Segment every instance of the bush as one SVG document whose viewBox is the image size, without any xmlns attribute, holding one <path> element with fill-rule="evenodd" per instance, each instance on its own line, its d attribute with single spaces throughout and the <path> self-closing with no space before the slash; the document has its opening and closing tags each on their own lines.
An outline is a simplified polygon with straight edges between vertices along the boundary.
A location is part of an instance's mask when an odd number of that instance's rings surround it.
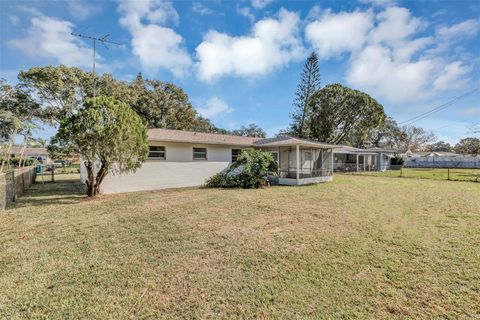
<svg viewBox="0 0 480 320">
<path fill-rule="evenodd" d="M 269 183 L 267 175 L 277 172 L 277 164 L 273 157 L 270 153 L 253 149 L 247 149 L 242 152 L 237 159 L 226 171 L 218 173 L 209 179 L 206 183 L 206 187 L 225 188 L 256 188 Z"/>
<path fill-rule="evenodd" d="M 398 155 L 393 158 L 391 158 L 391 165 L 403 165 L 403 164 L 405 160 L 400 156 Z"/>
<path fill-rule="evenodd" d="M 32 158 L 23 158 L 22 161 L 22 166 L 30 166 L 38 164 L 38 162 L 36 159 Z M 20 158 L 18 157 L 14 157 L 10 158 L 10 165 L 16 168 L 19 167 L 20 162 Z M 4 160 L 2 159 L 4 158 L 0 158 L 0 161 Z"/>
</svg>

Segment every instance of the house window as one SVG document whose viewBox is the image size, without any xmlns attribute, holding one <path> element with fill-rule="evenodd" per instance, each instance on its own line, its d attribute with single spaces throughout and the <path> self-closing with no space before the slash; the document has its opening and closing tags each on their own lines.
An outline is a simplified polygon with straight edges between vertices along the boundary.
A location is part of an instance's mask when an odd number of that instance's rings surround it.
<svg viewBox="0 0 480 320">
<path fill-rule="evenodd" d="M 306 151 L 304 154 L 304 160 L 307 161 L 311 161 L 312 159 L 312 155 L 310 151 Z"/>
<path fill-rule="evenodd" d="M 148 158 L 155 159 L 165 159 L 165 147 L 163 146 L 149 146 L 149 153 Z"/>
<path fill-rule="evenodd" d="M 236 161 L 242 150 L 243 149 L 232 149 L 232 153 L 231 155 L 232 159 L 232 163 Z"/>
<path fill-rule="evenodd" d="M 348 154 L 346 156 L 346 163 L 355 163 L 357 158 L 356 159 L 356 155 Z"/>
<path fill-rule="evenodd" d="M 207 160 L 207 149 L 205 148 L 193 148 L 193 159 L 196 160 Z"/>
<path fill-rule="evenodd" d="M 269 153 L 273 156 L 273 157 L 276 162 L 278 163 L 279 159 L 279 153 L 277 151 L 273 151 Z"/>
</svg>

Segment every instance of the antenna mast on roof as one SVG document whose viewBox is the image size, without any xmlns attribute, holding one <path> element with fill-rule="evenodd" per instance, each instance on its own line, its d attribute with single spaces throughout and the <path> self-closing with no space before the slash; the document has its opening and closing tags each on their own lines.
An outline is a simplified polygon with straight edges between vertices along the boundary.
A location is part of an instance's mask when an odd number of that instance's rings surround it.
<svg viewBox="0 0 480 320">
<path fill-rule="evenodd" d="M 73 33 L 72 31 L 71 36 L 76 36 L 82 38 L 89 39 L 93 41 L 93 101 L 95 106 L 96 86 L 95 81 L 96 68 L 95 70 L 96 54 L 96 42 L 99 41 L 107 50 L 108 48 L 107 43 L 116 45 L 120 46 L 121 44 L 119 43 L 107 40 L 108 35 L 110 34 L 107 34 L 102 37 L 93 36 L 81 34 Z"/>
</svg>

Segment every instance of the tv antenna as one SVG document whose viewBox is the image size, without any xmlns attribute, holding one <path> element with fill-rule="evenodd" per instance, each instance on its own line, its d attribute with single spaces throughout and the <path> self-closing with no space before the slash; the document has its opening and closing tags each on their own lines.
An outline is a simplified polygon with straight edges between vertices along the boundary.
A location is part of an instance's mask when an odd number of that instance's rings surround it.
<svg viewBox="0 0 480 320">
<path fill-rule="evenodd" d="M 107 45 L 107 44 L 111 44 L 120 46 L 121 44 L 119 43 L 107 40 L 110 34 L 107 34 L 101 37 L 94 36 L 75 33 L 72 32 L 71 35 L 86 39 L 92 40 L 93 42 L 93 101 L 95 105 L 96 87 L 95 81 L 96 69 L 96 42 L 99 41 L 107 50 L 109 49 Z"/>
</svg>

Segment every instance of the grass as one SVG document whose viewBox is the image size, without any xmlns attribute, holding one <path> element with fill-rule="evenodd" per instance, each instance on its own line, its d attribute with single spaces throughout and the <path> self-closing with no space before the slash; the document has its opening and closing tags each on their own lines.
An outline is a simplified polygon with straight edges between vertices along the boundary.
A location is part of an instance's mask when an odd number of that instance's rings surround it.
<svg viewBox="0 0 480 320">
<path fill-rule="evenodd" d="M 440 180 L 448 180 L 449 176 L 448 173 L 448 169 L 440 168 L 403 168 L 402 171 L 398 170 L 390 170 L 382 172 L 366 172 L 361 174 L 370 175 L 388 177 L 418 178 Z M 480 169 L 450 169 L 450 180 L 455 181 L 463 181 L 480 182 Z"/>
<path fill-rule="evenodd" d="M 28 318 L 86 318 L 97 319 L 160 318 L 385 318 L 479 318 L 480 312 L 480 184 L 416 179 L 395 179 L 380 177 L 337 175 L 332 183 L 299 187 L 274 187 L 262 190 L 183 189 L 113 195 L 90 200 L 81 195 L 77 184 L 64 182 L 37 185 L 8 210 L 0 214 L 0 317 L 13 319 Z"/>
</svg>

